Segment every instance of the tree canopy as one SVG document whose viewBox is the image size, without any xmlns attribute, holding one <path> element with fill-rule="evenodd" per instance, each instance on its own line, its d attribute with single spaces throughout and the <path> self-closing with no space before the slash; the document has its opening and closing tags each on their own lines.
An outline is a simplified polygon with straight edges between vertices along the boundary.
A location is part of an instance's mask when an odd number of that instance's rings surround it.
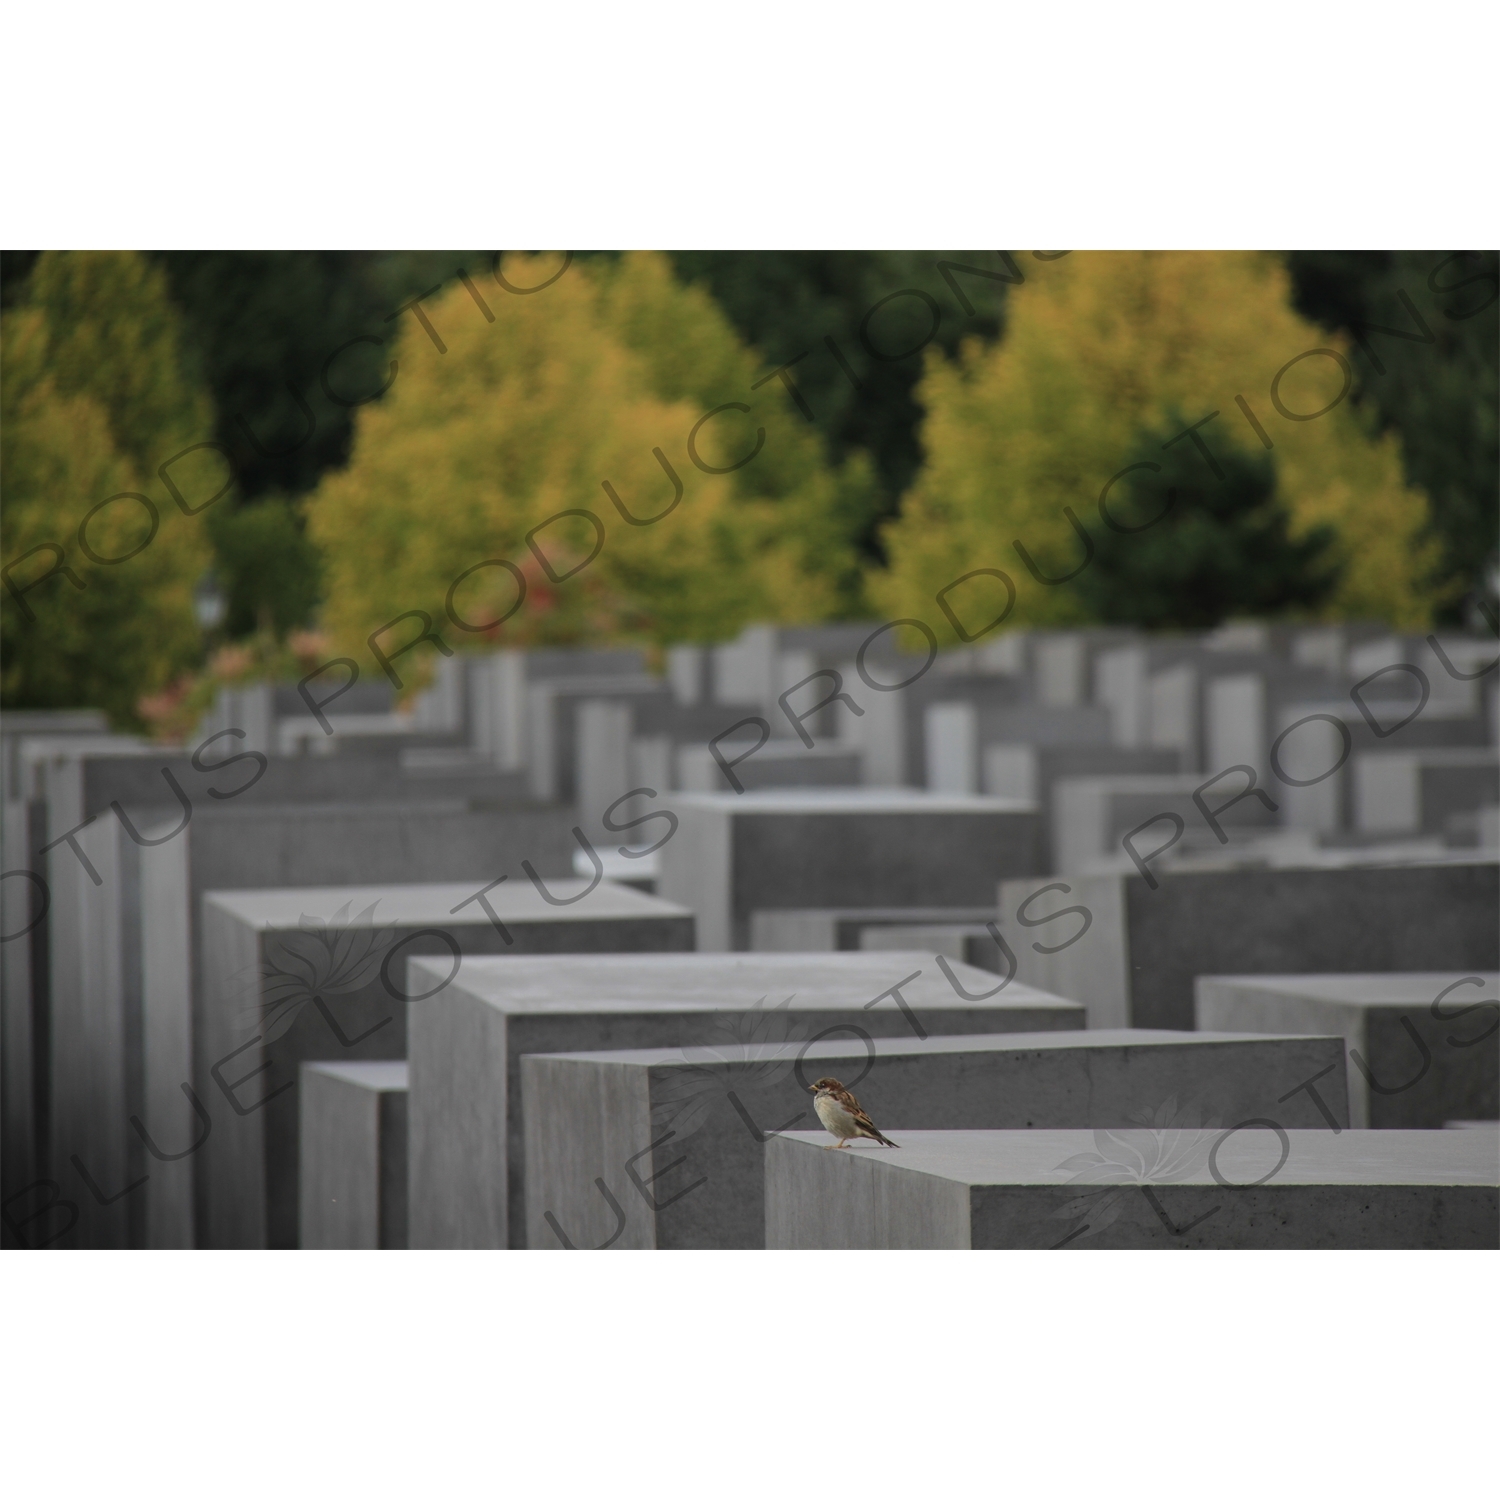
<svg viewBox="0 0 1500 1500">
<path fill-rule="evenodd" d="M 1416 626 L 1429 618 L 1434 545 L 1425 538 L 1429 514 L 1425 496 L 1405 483 L 1395 437 L 1376 435 L 1358 410 L 1341 397 L 1349 357 L 1338 339 L 1304 321 L 1289 305 L 1286 272 L 1277 257 L 1253 253 L 1077 252 L 1032 277 L 1008 299 L 1006 339 L 996 347 L 967 343 L 953 363 L 930 357 L 919 395 L 928 412 L 922 435 L 928 459 L 885 537 L 892 565 L 870 588 L 887 613 L 928 618 L 950 641 L 956 634 L 933 608 L 937 591 L 976 568 L 993 568 L 1014 577 L 1016 623 L 1071 624 L 1089 619 L 1087 600 L 1073 583 L 1105 527 L 1098 508 L 1101 492 L 1129 462 L 1143 431 L 1160 428 L 1173 410 L 1188 416 L 1174 444 L 1213 451 L 1227 442 L 1272 442 L 1293 540 L 1323 525 L 1336 530 L 1340 582 L 1324 606 L 1326 613 Z M 992 592 L 976 580 L 972 597 Z M 1199 452 L 1206 478 L 1213 464 Z"/>
<path fill-rule="evenodd" d="M 28 297 L 8 310 L 0 327 L 0 471 L 4 476 L 6 560 L 20 599 L 8 588 L 0 596 L 0 624 L 4 641 L 3 695 L 6 706 L 101 706 L 119 723 L 135 724 L 137 700 L 197 663 L 202 641 L 193 610 L 193 589 L 211 558 L 201 519 L 183 515 L 156 473 L 157 465 L 191 442 L 208 406 L 191 381 L 163 277 L 142 258 L 129 252 L 46 253 L 38 259 Z M 192 469 L 194 455 L 178 473 L 212 485 L 217 476 Z M 68 571 L 46 577 L 59 560 Z"/>
<path fill-rule="evenodd" d="M 1330 525 L 1318 525 L 1296 540 L 1290 534 L 1290 515 L 1279 498 L 1274 453 L 1232 439 L 1216 443 L 1217 476 L 1190 445 L 1170 440 L 1191 425 L 1183 413 L 1175 413 L 1161 428 L 1142 432 L 1123 478 L 1110 494 L 1107 523 L 1095 530 L 1095 555 L 1075 586 L 1087 610 L 1100 621 L 1153 629 L 1210 629 L 1230 619 L 1314 612 L 1335 590 L 1340 570 L 1332 558 L 1338 535 Z"/>
<path fill-rule="evenodd" d="M 1365 340 L 1354 357 L 1356 399 L 1373 412 L 1378 428 L 1399 434 L 1407 478 L 1430 496 L 1433 533 L 1441 548 L 1433 580 L 1440 614 L 1451 621 L 1463 617 L 1464 598 L 1494 593 L 1485 576 L 1496 568 L 1497 507 L 1500 503 L 1500 256 L 1497 252 L 1315 251 L 1288 254 L 1296 308 L 1322 325 Z M 1432 341 L 1420 338 L 1423 322 Z"/>
<path fill-rule="evenodd" d="M 559 267 L 557 257 L 507 256 L 499 273 L 512 288 L 548 286 L 521 296 L 495 281 L 454 286 L 427 304 L 432 333 L 412 319 L 395 348 L 396 381 L 382 400 L 361 410 L 350 466 L 328 476 L 309 502 L 309 525 L 326 558 L 325 624 L 342 650 L 367 663 L 366 637 L 405 611 L 422 610 L 443 626 L 445 641 L 573 641 L 628 634 L 649 640 L 723 638 L 755 618 L 816 619 L 839 613 L 858 580 L 857 563 L 837 521 L 840 506 L 858 508 L 869 482 L 858 460 L 835 472 L 825 464 L 818 438 L 778 383 L 751 389 L 763 370 L 704 292 L 680 285 L 661 256 L 631 255 L 616 261 Z M 527 600 L 495 629 L 466 629 L 499 618 L 518 597 L 523 579 Z M 409 623 L 400 639 L 380 642 L 388 650 L 417 633 Z"/>
</svg>

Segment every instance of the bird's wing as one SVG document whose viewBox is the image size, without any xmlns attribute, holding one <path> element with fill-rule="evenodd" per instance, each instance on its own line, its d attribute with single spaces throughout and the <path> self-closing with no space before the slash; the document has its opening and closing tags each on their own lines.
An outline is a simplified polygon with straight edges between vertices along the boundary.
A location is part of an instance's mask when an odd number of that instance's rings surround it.
<svg viewBox="0 0 1500 1500">
<path fill-rule="evenodd" d="M 875 1132 L 876 1128 L 855 1097 L 847 1090 L 841 1090 L 839 1097 L 839 1101 L 859 1127 Z"/>
</svg>

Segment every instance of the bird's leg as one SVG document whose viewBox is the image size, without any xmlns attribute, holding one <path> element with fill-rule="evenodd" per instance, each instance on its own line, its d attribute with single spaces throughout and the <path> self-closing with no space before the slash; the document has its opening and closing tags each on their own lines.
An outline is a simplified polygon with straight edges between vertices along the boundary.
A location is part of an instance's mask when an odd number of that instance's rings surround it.
<svg viewBox="0 0 1500 1500">
<path fill-rule="evenodd" d="M 839 1142 L 837 1149 L 844 1149 L 850 1146 L 851 1142 L 849 1138 L 845 1138 Z"/>
</svg>

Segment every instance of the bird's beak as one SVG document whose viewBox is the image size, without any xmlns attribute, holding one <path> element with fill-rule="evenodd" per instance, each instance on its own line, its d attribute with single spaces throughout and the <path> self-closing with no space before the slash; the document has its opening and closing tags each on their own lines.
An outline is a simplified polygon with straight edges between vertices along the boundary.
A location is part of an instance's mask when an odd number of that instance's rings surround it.
<svg viewBox="0 0 1500 1500">
<path fill-rule="evenodd" d="M 809 1086 L 808 1091 L 814 1093 L 818 1092 L 816 1086 Z"/>
</svg>

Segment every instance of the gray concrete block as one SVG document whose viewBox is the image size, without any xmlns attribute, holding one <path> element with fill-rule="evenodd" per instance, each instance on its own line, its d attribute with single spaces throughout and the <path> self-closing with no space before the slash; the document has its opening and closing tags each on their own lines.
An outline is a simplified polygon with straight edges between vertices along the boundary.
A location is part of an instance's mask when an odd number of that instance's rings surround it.
<svg viewBox="0 0 1500 1500">
<path fill-rule="evenodd" d="M 472 880 L 474 890 L 507 869 L 515 879 L 525 858 L 546 878 L 568 873 L 573 842 L 569 810 L 525 806 L 480 812 L 458 803 L 296 805 L 254 804 L 255 787 L 242 803 L 198 806 L 184 827 L 181 810 L 126 809 L 146 845 L 137 845 L 109 811 L 77 835 L 102 875 L 104 860 L 130 873 L 128 882 L 109 875 L 97 888 L 66 844 L 49 855 L 60 990 L 54 1001 L 62 1015 L 79 1008 L 116 1017 L 121 991 L 107 976 L 128 973 L 143 998 L 138 1019 L 85 1027 L 86 1049 L 96 1051 L 108 1036 L 140 1035 L 133 1061 L 119 1055 L 108 1066 L 135 1069 L 140 1084 L 129 1111 L 109 1114 L 107 1132 L 135 1140 L 125 1121 L 135 1112 L 155 1141 L 192 1139 L 198 1129 L 192 1104 L 180 1087 L 192 1078 L 194 975 L 201 960 L 200 903 L 204 891 L 414 880 Z M 190 1163 L 164 1163 L 154 1167 L 139 1195 L 145 1206 L 144 1245 L 179 1249 L 194 1243 L 193 1171 Z M 50 1056 L 46 1067 L 65 1091 L 76 1062 L 84 1098 L 98 1097 L 75 1050 Z M 53 1163 L 68 1169 L 68 1152 Z"/>
<path fill-rule="evenodd" d="M 1124 775 L 1061 777 L 1052 783 L 1051 828 L 1051 869 L 1060 874 L 1098 874 L 1101 865 L 1127 857 L 1121 840 L 1152 820 L 1171 813 L 1185 825 L 1177 848 L 1219 848 L 1193 797 L 1204 779 L 1196 775 Z M 1247 798 L 1221 812 L 1218 820 L 1226 830 L 1266 829 L 1274 823 L 1274 815 L 1257 799 Z M 1166 822 L 1136 834 L 1132 844 L 1147 853 L 1168 837 Z M 1228 800 L 1221 792 L 1208 803 L 1213 808 Z M 1236 790 L 1243 778 L 1235 778 Z"/>
<path fill-rule="evenodd" d="M 407 1117 L 408 1069 L 405 1061 L 304 1064 L 301 1071 L 299 1244 L 304 1249 L 406 1249 L 408 1244 L 407 1185 Z"/>
<path fill-rule="evenodd" d="M 473 961 L 443 992 L 413 1008 L 410 1016 L 412 1245 L 417 1248 L 520 1247 L 526 1243 L 524 1205 L 525 1141 L 520 1070 L 522 1054 L 714 1045 L 723 1041 L 726 1026 L 771 1041 L 788 1040 L 793 1025 L 814 1037 L 827 1033 L 887 1037 L 1026 1031 L 1073 1030 L 1082 1025 L 1081 1007 L 1013 984 L 995 994 L 995 976 L 951 964 L 952 982 L 928 953 L 832 955 L 665 955 Z M 436 985 L 447 967 L 424 959 L 411 962 L 411 984 Z M 983 999 L 961 999 L 954 984 Z M 906 1007 L 889 991 L 898 984 Z"/>
<path fill-rule="evenodd" d="M 798 741 L 769 741 L 740 760 L 756 741 L 753 735 L 747 740 L 721 742 L 719 751 L 747 791 L 791 787 L 853 787 L 862 785 L 863 759 L 860 750 L 835 743 L 806 747 Z M 708 745 L 681 745 L 676 752 L 676 784 L 687 792 L 732 792 L 732 786 Z M 720 727 L 727 728 L 731 720 Z"/>
<path fill-rule="evenodd" d="M 479 884 L 295 889 L 208 894 L 203 899 L 203 958 L 194 1031 L 194 1088 L 213 1111 L 213 1128 L 195 1158 L 197 1242 L 201 1247 L 288 1248 L 295 1246 L 298 1199 L 298 1067 L 305 1061 L 401 1060 L 406 1054 L 409 1019 L 434 1003 L 406 985 L 406 964 L 416 955 L 441 955 L 441 964 L 424 988 L 438 991 L 459 979 L 475 955 L 692 949 L 693 919 L 684 909 L 606 882 L 589 892 L 586 880 L 557 880 L 550 893 L 575 905 L 550 906 L 528 882 L 509 881 L 486 895 L 504 933 L 475 897 Z"/>
<path fill-rule="evenodd" d="M 1058 870 L 1056 849 L 1057 837 L 1054 808 L 1056 789 L 1064 779 L 1099 777 L 1172 777 L 1182 770 L 1182 754 L 1178 750 L 1157 748 L 1123 749 L 1107 744 L 1057 745 L 1056 744 L 990 743 L 983 751 L 983 790 L 986 794 L 1013 797 L 1036 802 L 1040 813 L 1042 847 Z M 1124 824 L 1122 832 L 1135 825 Z"/>
<path fill-rule="evenodd" d="M 127 1123 L 143 1106 L 143 998 L 138 921 L 140 852 L 112 817 L 80 830 L 77 843 L 101 880 L 98 885 L 73 857 L 54 866 L 51 969 L 48 1044 L 49 1090 L 48 1175 L 69 1185 L 79 1210 L 78 1223 L 66 1241 L 67 1248 L 125 1248 L 144 1244 L 144 1193 L 151 1166 L 141 1141 Z"/>
<path fill-rule="evenodd" d="M 1456 1118 L 1500 1118 L 1500 974 L 1444 972 L 1428 973 L 1305 975 L 1201 975 L 1196 982 L 1195 1014 L 1202 1029 L 1343 1036 L 1349 1055 L 1348 1073 L 1351 1121 L 1356 1128 L 1435 1129 Z M 1464 1018 L 1459 1014 L 1476 1005 L 1481 1008 Z"/>
<path fill-rule="evenodd" d="M 824 1151 L 819 1137 L 798 1132 L 776 1136 L 766 1146 L 766 1225 L 768 1248 L 1079 1249 L 1496 1249 L 1500 1244 L 1500 1157 L 1480 1132 L 1283 1130 L 1281 1138 L 1262 1126 L 1232 1132 L 1168 1128 L 1094 1133 L 1080 1130 L 896 1132 L 902 1149 Z"/>
<path fill-rule="evenodd" d="M 100 710 L 85 709 L 67 710 L 22 710 L 6 709 L 0 716 L 0 791 L 6 801 L 23 800 L 32 793 L 24 784 L 21 774 L 20 743 L 25 737 L 102 736 L 109 733 L 107 716 Z"/>
<path fill-rule="evenodd" d="M 1280 741 L 1277 757 L 1284 780 L 1273 778 L 1272 792 L 1286 824 L 1326 832 L 1358 826 L 1355 767 L 1365 754 L 1410 753 L 1437 750 L 1480 749 L 1493 741 L 1484 716 L 1452 703 L 1430 700 L 1417 716 L 1402 724 L 1418 706 L 1418 699 L 1391 701 L 1378 698 L 1379 682 L 1366 688 L 1377 723 L 1388 729 L 1401 722 L 1389 738 L 1379 737 L 1349 695 L 1290 701 L 1277 707 L 1271 728 Z M 1289 781 L 1309 782 L 1306 786 L 1290 785 Z"/>
<path fill-rule="evenodd" d="M 1109 710 L 1092 706 L 1060 708 L 1024 703 L 996 707 L 960 700 L 929 703 L 925 715 L 926 786 L 932 791 L 1010 796 L 1041 802 L 1035 764 L 1024 757 L 1049 750 L 1093 751 L 1093 759 L 1084 764 L 1090 770 L 1178 770 L 1176 756 L 1149 756 L 1143 763 L 1111 756 Z M 1015 789 L 1027 770 L 1033 772 L 1025 789 Z"/>
<path fill-rule="evenodd" d="M 860 951 L 884 951 L 917 949 L 938 954 L 996 974 L 1008 971 L 1008 962 L 986 924 L 982 922 L 965 923 L 920 923 L 865 926 L 858 935 Z"/>
<path fill-rule="evenodd" d="M 10 877 L 0 883 L 0 921 L 8 940 L 0 948 L 0 1197 L 9 1200 L 42 1175 L 44 1129 L 42 1103 L 47 1089 L 41 1033 L 46 1023 L 46 971 L 49 960 L 47 921 L 50 902 L 44 882 L 45 806 L 38 798 L 5 800 L 0 818 L 0 866 Z"/>
<path fill-rule="evenodd" d="M 982 924 L 994 918 L 993 908 L 874 908 L 816 909 L 753 912 L 751 920 L 751 951 L 770 953 L 857 951 L 863 948 L 863 934 L 872 929 L 929 928 L 935 924 Z M 894 945 L 908 950 L 928 948 L 928 944 L 912 941 Z"/>
<path fill-rule="evenodd" d="M 1355 826 L 1362 832 L 1388 834 L 1443 833 L 1449 819 L 1500 800 L 1500 751 L 1489 747 L 1470 749 L 1387 750 L 1361 753 L 1354 758 L 1354 798 Z"/>
<path fill-rule="evenodd" d="M 582 703 L 613 701 L 671 701 L 670 692 L 660 681 L 650 676 L 567 676 L 528 684 L 526 695 L 527 756 L 528 785 L 532 796 L 540 801 L 574 802 L 579 790 L 578 774 L 580 735 L 577 712 Z"/>
<path fill-rule="evenodd" d="M 1485 973 L 1500 968 L 1500 867 L 1492 860 L 1385 867 L 1243 869 L 1159 874 L 1154 890 L 1140 874 L 1008 882 L 1001 886 L 999 925 L 1019 958 L 1019 977 L 1034 986 L 1084 1002 L 1093 1025 L 1189 1028 L 1193 1023 L 1193 982 L 1199 974 L 1287 974 L 1458 970 Z"/>
<path fill-rule="evenodd" d="M 708 1046 L 524 1057 L 521 1070 L 526 1140 L 527 1243 L 538 1248 L 600 1245 L 619 1228 L 619 1248 L 764 1248 L 764 1142 L 778 1131 L 818 1128 L 807 1085 L 832 1074 L 852 1089 L 881 1131 L 934 1130 L 1129 1129 L 1164 1109 L 1198 1100 L 1201 1115 L 1231 1122 L 1276 1111 L 1289 1127 L 1325 1127 L 1325 1115 L 1299 1087 L 1312 1077 L 1328 1088 L 1323 1106 L 1341 1127 L 1348 1122 L 1338 1038 L 1281 1038 L 1154 1032 L 1072 1032 L 810 1042 L 811 1033 L 784 1043 L 731 1041 Z M 610 1199 L 626 1213 L 622 1226 Z"/>
<path fill-rule="evenodd" d="M 748 948 L 752 912 L 814 907 L 975 906 L 989 900 L 997 879 L 1036 870 L 1038 814 L 1033 804 L 1000 798 L 950 797 L 909 790 L 829 790 L 677 795 L 672 803 L 681 820 L 677 834 L 661 849 L 660 893 L 693 908 L 699 916 L 699 945 L 706 952 Z"/>
</svg>

